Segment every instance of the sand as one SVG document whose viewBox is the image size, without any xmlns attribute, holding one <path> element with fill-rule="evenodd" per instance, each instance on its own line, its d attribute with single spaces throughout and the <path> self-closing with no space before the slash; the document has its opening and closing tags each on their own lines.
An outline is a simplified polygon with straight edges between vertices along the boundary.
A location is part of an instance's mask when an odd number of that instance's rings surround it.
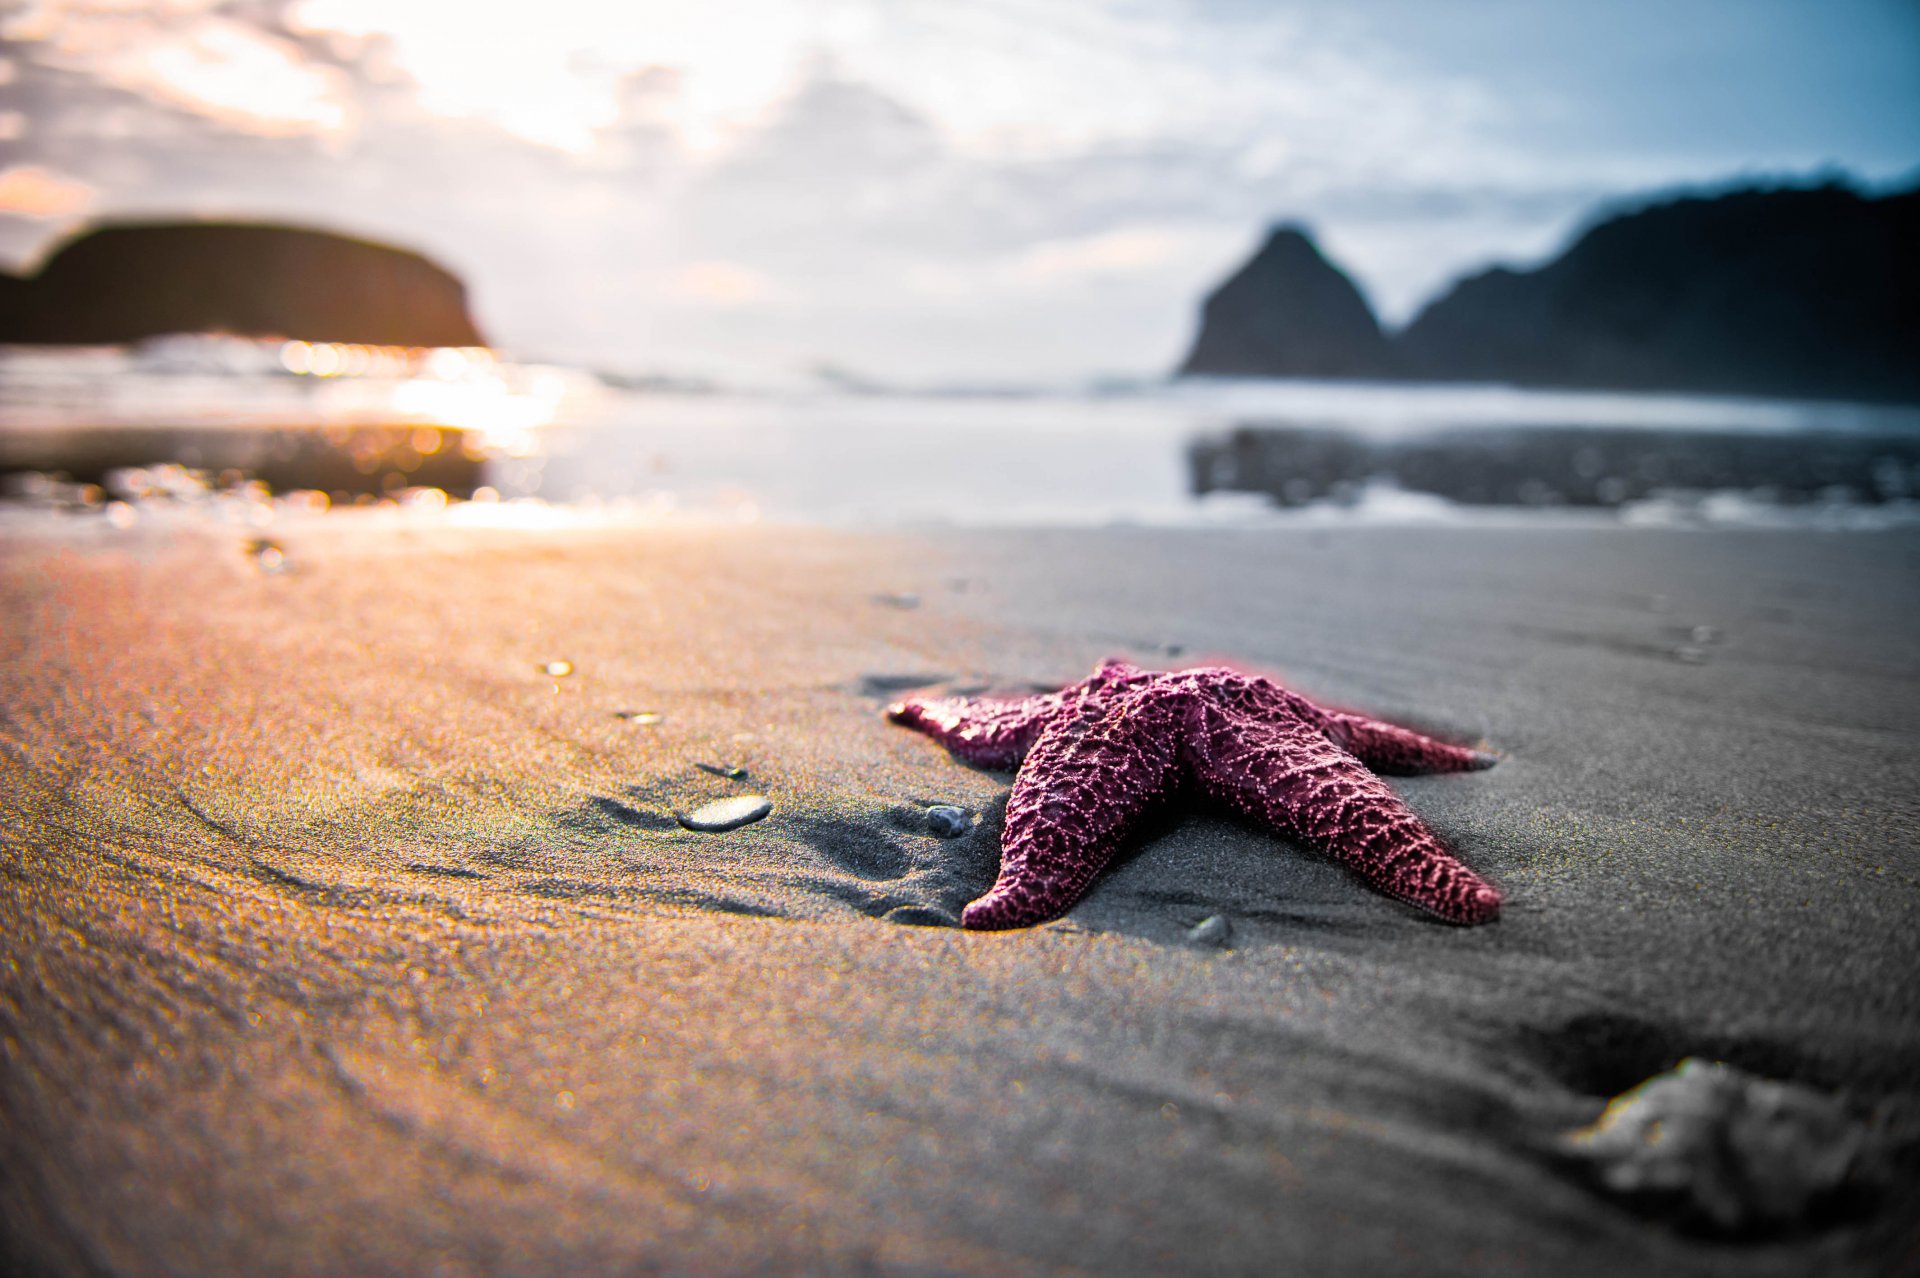
<svg viewBox="0 0 1920 1278">
<path fill-rule="evenodd" d="M 275 527 L 286 571 L 265 573 L 240 531 L 203 519 L 20 518 L 0 542 L 0 1266 L 64 1273 L 1711 1274 L 1889 1273 L 1920 1268 L 1920 1183 L 1912 1153 L 1920 1095 L 1920 535 L 1629 530 L 836 531 L 668 527 L 494 531 L 350 512 Z M 992 879 L 1007 776 L 968 769 L 878 712 L 900 689 L 1054 686 L 1112 654 L 1163 667 L 1227 657 L 1277 673 L 1304 692 L 1498 750 L 1496 769 L 1394 785 L 1509 901 L 1497 925 L 1461 930 L 1424 918 L 1267 832 L 1204 813 L 1172 813 L 1062 922 L 1019 933 L 970 935 L 950 923 Z M 1733 1239 L 1693 1233 L 1599 1189 L 1555 1151 L 1608 1097 L 1694 1054 L 1839 1096 L 1875 1130 L 1887 1163 L 1877 1186 L 1807 1224 Z M 724 834 L 687 831 L 674 814 L 737 793 L 768 796 L 772 815 Z M 939 839 L 921 814 L 936 802 L 965 810 L 970 832 Z"/>
</svg>

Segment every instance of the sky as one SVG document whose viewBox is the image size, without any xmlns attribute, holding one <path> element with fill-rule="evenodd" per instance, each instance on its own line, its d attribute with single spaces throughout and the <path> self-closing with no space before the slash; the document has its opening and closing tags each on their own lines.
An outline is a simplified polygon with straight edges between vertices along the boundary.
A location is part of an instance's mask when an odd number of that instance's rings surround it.
<svg viewBox="0 0 1920 1278">
<path fill-rule="evenodd" d="M 1544 260 L 1600 212 L 1675 189 L 1836 177 L 1882 190 L 1920 180 L 1920 4 L 1910 0 L 1489 0 L 1230 3 L 1222 0 L 48 0 L 0 0 L 0 261 L 23 270 L 92 219 L 238 217 L 325 227 L 418 249 L 463 277 L 483 331 L 508 352 L 641 373 L 738 377 L 829 368 L 889 382 L 1025 384 L 1164 374 L 1192 341 L 1199 301 L 1280 221 L 1304 222 L 1393 325 L 1469 270 Z"/>
</svg>

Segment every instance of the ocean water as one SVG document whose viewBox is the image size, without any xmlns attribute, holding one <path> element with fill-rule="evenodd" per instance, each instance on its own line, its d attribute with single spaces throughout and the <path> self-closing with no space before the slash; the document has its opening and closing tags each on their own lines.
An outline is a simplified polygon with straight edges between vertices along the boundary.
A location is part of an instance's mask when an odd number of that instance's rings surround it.
<svg viewBox="0 0 1920 1278">
<path fill-rule="evenodd" d="M 492 465 L 489 479 L 501 495 L 580 505 L 624 505 L 705 516 L 837 524 L 1232 524 L 1278 520 L 1414 522 L 1532 518 L 1741 522 L 1817 518 L 1886 522 L 1913 518 L 1909 494 L 1920 495 L 1920 409 L 1699 397 L 1543 392 L 1500 387 L 1201 382 L 1106 393 L 964 394 L 850 394 L 836 391 L 695 395 L 607 393 L 583 416 L 541 429 L 533 446 Z M 1458 467 L 1473 468 L 1486 439 L 1641 438 L 1652 452 L 1682 438 L 1724 438 L 1734 449 L 1772 438 L 1793 455 L 1819 441 L 1873 441 L 1897 454 L 1862 490 L 1785 503 L 1747 480 L 1745 488 L 1642 492 L 1601 512 L 1553 500 L 1465 503 L 1445 490 L 1416 491 L 1362 466 L 1352 479 L 1286 504 L 1264 491 L 1196 491 L 1194 452 L 1245 430 L 1349 439 L 1374 449 L 1424 441 L 1444 455 L 1459 441 Z"/>
<path fill-rule="evenodd" d="M 0 348 L 0 450 L 30 440 L 35 468 L 58 472 L 66 442 L 162 440 L 273 430 L 317 437 L 350 429 L 451 427 L 482 500 L 600 516 L 848 525 L 1197 525 L 1325 522 L 1803 523 L 1868 527 L 1920 522 L 1920 407 L 1517 389 L 1512 387 L 1207 380 L 1092 390 L 907 393 L 804 384 L 762 391 L 617 389 L 577 370 L 507 362 L 486 351 L 416 351 L 181 337 L 132 348 L 55 351 Z M 375 494 L 419 486 L 421 471 L 373 478 Z M 282 465 L 281 489 L 303 482 Z"/>
</svg>

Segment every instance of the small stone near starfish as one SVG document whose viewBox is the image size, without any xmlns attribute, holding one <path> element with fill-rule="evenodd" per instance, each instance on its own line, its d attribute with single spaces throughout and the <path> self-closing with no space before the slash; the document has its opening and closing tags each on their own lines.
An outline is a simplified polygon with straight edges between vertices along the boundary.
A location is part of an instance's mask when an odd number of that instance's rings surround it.
<svg viewBox="0 0 1920 1278">
<path fill-rule="evenodd" d="M 962 836 L 972 827 L 966 811 L 952 805 L 936 804 L 925 809 L 924 819 L 929 832 L 942 839 L 950 839 Z"/>
<path fill-rule="evenodd" d="M 1266 678 L 1218 666 L 1157 673 L 1110 660 L 1087 679 L 1053 693 L 1013 700 L 982 698 L 907 699 L 888 708 L 889 719 L 928 734 L 970 764 L 1018 771 L 1007 809 L 999 877 L 991 890 L 963 910 L 962 923 L 972 929 L 1027 927 L 1061 915 L 1081 898 L 1149 810 L 1188 794 L 1218 802 L 1334 856 L 1378 890 L 1454 923 L 1491 922 L 1502 904 L 1499 892 L 1459 861 L 1374 773 L 1406 774 L 1484 769 L 1497 761 L 1493 755 L 1429 738 L 1383 721 L 1322 707 Z"/>
<path fill-rule="evenodd" d="M 687 829 L 698 832 L 724 832 L 762 819 L 772 811 L 771 802 L 762 795 L 740 795 L 703 804 L 689 812 L 676 814 L 679 823 Z"/>
</svg>

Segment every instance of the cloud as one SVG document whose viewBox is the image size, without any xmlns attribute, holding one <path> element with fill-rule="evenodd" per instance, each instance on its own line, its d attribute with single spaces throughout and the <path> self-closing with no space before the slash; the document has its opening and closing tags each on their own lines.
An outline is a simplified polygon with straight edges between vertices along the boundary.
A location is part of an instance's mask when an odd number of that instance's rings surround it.
<svg viewBox="0 0 1920 1278">
<path fill-rule="evenodd" d="M 348 124 L 347 82 L 338 67 L 315 62 L 300 47 L 271 31 L 199 5 L 159 4 L 148 10 L 105 4 L 47 5 L 8 24 L 6 33 L 27 58 L 39 65 L 78 73 L 146 99 L 204 117 L 234 131 L 269 136 L 337 132 Z"/>
<path fill-rule="evenodd" d="M 96 193 L 92 187 L 35 165 L 15 165 L 0 172 L 0 214 L 40 221 L 69 218 L 85 211 L 92 203 Z"/>
<path fill-rule="evenodd" d="M 674 272 L 669 287 L 673 296 L 699 303 L 727 307 L 765 300 L 773 295 L 774 291 L 768 279 L 760 273 L 734 262 L 711 260 L 688 263 Z"/>
<path fill-rule="evenodd" d="M 1536 67 L 1502 78 L 1496 57 L 1420 5 L 1259 6 L 1175 0 L 1017 5 L 1008 0 L 745 0 L 727 6 L 552 0 L 512 13 L 450 0 L 45 0 L 6 18 L 0 68 L 0 125 L 9 164 L 89 189 L 90 199 L 20 196 L 45 216 L 0 213 L 0 253 L 21 261 L 90 216 L 240 216 L 325 225 L 421 249 L 465 277 L 485 330 L 516 350 L 631 366 L 836 363 L 891 377 L 1036 376 L 1167 368 L 1189 336 L 1197 302 L 1279 217 L 1304 219 L 1393 320 L 1464 268 L 1549 251 L 1601 198 L 1765 162 L 1765 155 L 1667 147 L 1659 130 L 1624 148 L 1596 130 L 1618 100 L 1600 93 L 1574 99 L 1550 72 L 1552 21 L 1524 5 L 1499 10 L 1531 32 Z"/>
<path fill-rule="evenodd" d="M 1044 282 L 1066 277 L 1133 272 L 1162 263 L 1172 255 L 1175 247 L 1173 239 L 1167 232 L 1154 229 L 1128 228 L 1070 240 L 1047 241 L 1032 247 L 1021 255 L 1015 274 L 1026 280 Z"/>
</svg>

